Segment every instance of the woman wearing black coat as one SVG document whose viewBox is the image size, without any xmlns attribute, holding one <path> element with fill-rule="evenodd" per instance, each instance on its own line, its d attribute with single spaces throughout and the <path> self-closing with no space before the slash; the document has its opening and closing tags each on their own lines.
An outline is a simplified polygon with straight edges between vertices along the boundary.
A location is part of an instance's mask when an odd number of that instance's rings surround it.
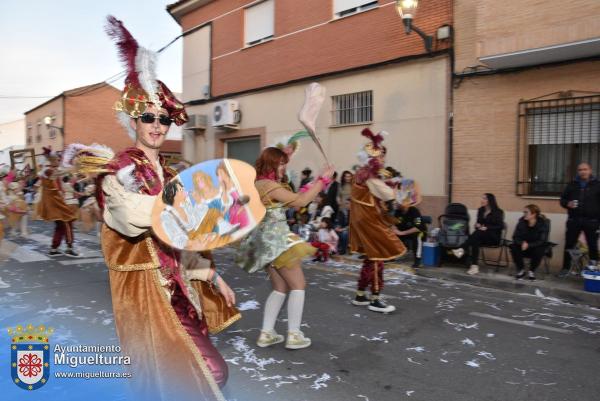
<svg viewBox="0 0 600 401">
<path fill-rule="evenodd" d="M 494 246 L 499 244 L 501 240 L 502 231 L 504 227 L 504 213 L 498 206 L 495 196 L 490 193 L 485 193 L 481 199 L 481 206 L 478 210 L 477 219 L 475 226 L 475 230 L 461 247 L 452 251 L 457 258 L 461 258 L 465 253 L 466 250 L 470 263 L 470 267 L 467 273 L 471 275 L 477 274 L 479 271 L 478 261 L 479 257 L 479 248 L 482 246 Z"/>
<path fill-rule="evenodd" d="M 548 234 L 548 224 L 545 218 L 541 213 L 540 209 L 536 204 L 531 204 L 524 207 L 523 217 L 519 221 L 515 229 L 513 236 L 513 242 L 510 246 L 512 257 L 517 269 L 516 279 L 522 279 L 526 274 L 523 259 L 525 257 L 531 258 L 530 269 L 528 273 L 529 280 L 535 280 L 535 276 L 534 271 L 539 265 L 544 256 Z"/>
</svg>

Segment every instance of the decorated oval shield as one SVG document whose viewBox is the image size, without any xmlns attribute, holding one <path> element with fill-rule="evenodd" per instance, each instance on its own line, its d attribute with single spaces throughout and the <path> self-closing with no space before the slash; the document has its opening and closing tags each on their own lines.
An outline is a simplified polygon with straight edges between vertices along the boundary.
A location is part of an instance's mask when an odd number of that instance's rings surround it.
<svg viewBox="0 0 600 401">
<path fill-rule="evenodd" d="M 263 218 L 266 211 L 254 184 L 256 174 L 253 166 L 238 160 L 225 158 L 206 161 L 195 165 L 181 172 L 164 186 L 154 205 L 152 216 L 153 230 L 162 241 L 174 248 L 193 251 L 200 251 L 218 248 L 239 240 L 252 231 Z"/>
</svg>

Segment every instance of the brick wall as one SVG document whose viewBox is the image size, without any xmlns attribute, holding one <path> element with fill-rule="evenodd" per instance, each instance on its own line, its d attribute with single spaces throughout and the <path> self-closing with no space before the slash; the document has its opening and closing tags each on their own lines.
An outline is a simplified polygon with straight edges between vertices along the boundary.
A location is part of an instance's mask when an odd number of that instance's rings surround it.
<svg viewBox="0 0 600 401">
<path fill-rule="evenodd" d="M 212 70 L 211 83 L 213 96 L 259 88 L 311 76 L 363 66 L 407 56 L 424 54 L 423 40 L 416 34 L 405 35 L 402 22 L 391 1 L 379 0 L 382 7 L 344 18 L 333 20 L 331 1 L 315 0 L 277 0 L 275 10 L 275 39 L 243 50 L 243 9 L 237 9 L 251 1 L 222 0 L 210 3 L 182 17 L 181 24 L 184 31 L 212 20 Z M 414 23 L 427 33 L 433 35 L 439 26 L 451 23 L 451 0 L 422 1 Z M 447 47 L 447 43 L 438 43 L 433 46 L 438 50 Z M 302 32 L 291 34 L 292 32 L 312 27 Z"/>
<path fill-rule="evenodd" d="M 66 96 L 65 101 L 65 141 L 67 145 L 73 143 L 91 144 L 95 142 L 106 145 L 116 151 L 132 146 L 133 143 L 122 126 L 118 123 L 113 106 L 120 96 L 120 91 L 110 85 L 106 85 L 78 96 Z"/>
<path fill-rule="evenodd" d="M 478 208 L 480 195 L 490 191 L 496 195 L 502 208 L 506 210 L 519 211 L 527 203 L 538 203 L 546 213 L 565 213 L 556 199 L 534 199 L 516 196 L 517 121 L 518 115 L 518 104 L 521 99 L 531 99 L 559 91 L 576 90 L 600 92 L 600 61 L 593 61 L 527 70 L 522 72 L 465 79 L 454 92 L 454 142 L 453 151 L 454 175 L 453 200 L 467 204 L 469 208 Z"/>
<path fill-rule="evenodd" d="M 561 0 L 506 0 L 502 1 L 492 0 L 455 0 L 454 20 L 456 36 L 455 46 L 456 62 L 456 70 L 460 71 L 466 67 L 479 64 L 477 58 L 486 56 L 573 42 L 586 39 L 597 38 L 600 33 L 600 0 L 572 0 L 568 2 Z"/>
</svg>

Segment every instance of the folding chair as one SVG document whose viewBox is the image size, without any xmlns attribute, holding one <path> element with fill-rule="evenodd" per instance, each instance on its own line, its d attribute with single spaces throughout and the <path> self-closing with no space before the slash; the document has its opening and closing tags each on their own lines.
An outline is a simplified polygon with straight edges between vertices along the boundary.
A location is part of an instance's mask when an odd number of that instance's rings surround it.
<svg viewBox="0 0 600 401">
<path fill-rule="evenodd" d="M 484 263 L 488 266 L 496 267 L 496 272 L 498 272 L 501 267 L 509 267 L 508 246 L 508 242 L 511 242 L 506 239 L 507 227 L 506 223 L 503 223 L 503 228 L 501 234 L 501 239 L 497 245 L 485 245 L 480 247 L 481 257 Z M 485 249 L 499 249 L 498 256 L 496 259 L 487 259 L 485 255 Z"/>
</svg>

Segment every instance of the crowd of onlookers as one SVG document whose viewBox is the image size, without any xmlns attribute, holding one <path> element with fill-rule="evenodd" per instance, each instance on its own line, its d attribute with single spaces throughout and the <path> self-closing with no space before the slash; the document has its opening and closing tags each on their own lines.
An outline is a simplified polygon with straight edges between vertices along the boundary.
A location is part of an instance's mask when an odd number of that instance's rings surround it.
<svg viewBox="0 0 600 401">
<path fill-rule="evenodd" d="M 468 233 L 465 241 L 449 250 L 451 255 L 467 264 L 469 275 L 479 274 L 480 248 L 485 247 L 508 247 L 516 268 L 515 278 L 535 280 L 535 272 L 545 257 L 550 257 L 554 244 L 549 242 L 550 222 L 536 204 L 528 204 L 523 209 L 523 214 L 516 224 L 512 236 L 508 237 L 504 211 L 499 206 L 495 196 L 489 192 L 482 196 L 473 231 Z M 288 223 L 294 232 L 313 244 L 318 250 L 315 260 L 327 261 L 332 254 L 345 255 L 348 251 L 349 222 L 351 200 L 350 195 L 353 173 L 345 170 L 338 181 L 336 173 L 333 183 L 306 208 L 287 210 Z M 580 250 L 587 255 L 589 261 L 584 267 L 595 271 L 598 258 L 598 232 L 600 225 L 600 182 L 593 176 L 591 166 L 587 163 L 580 163 L 575 180 L 567 185 L 560 199 L 561 206 L 567 209 L 568 215 L 563 263 L 559 277 L 566 277 L 573 268 L 573 250 Z M 427 218 L 422 216 L 417 206 L 419 201 L 406 202 L 396 202 L 387 213 L 396 233 L 413 256 L 413 267 L 420 267 L 422 258 L 422 245 L 428 234 Z M 302 171 L 300 188 L 312 180 L 311 172 L 308 168 Z M 402 192 L 402 184 L 398 190 Z"/>
</svg>

